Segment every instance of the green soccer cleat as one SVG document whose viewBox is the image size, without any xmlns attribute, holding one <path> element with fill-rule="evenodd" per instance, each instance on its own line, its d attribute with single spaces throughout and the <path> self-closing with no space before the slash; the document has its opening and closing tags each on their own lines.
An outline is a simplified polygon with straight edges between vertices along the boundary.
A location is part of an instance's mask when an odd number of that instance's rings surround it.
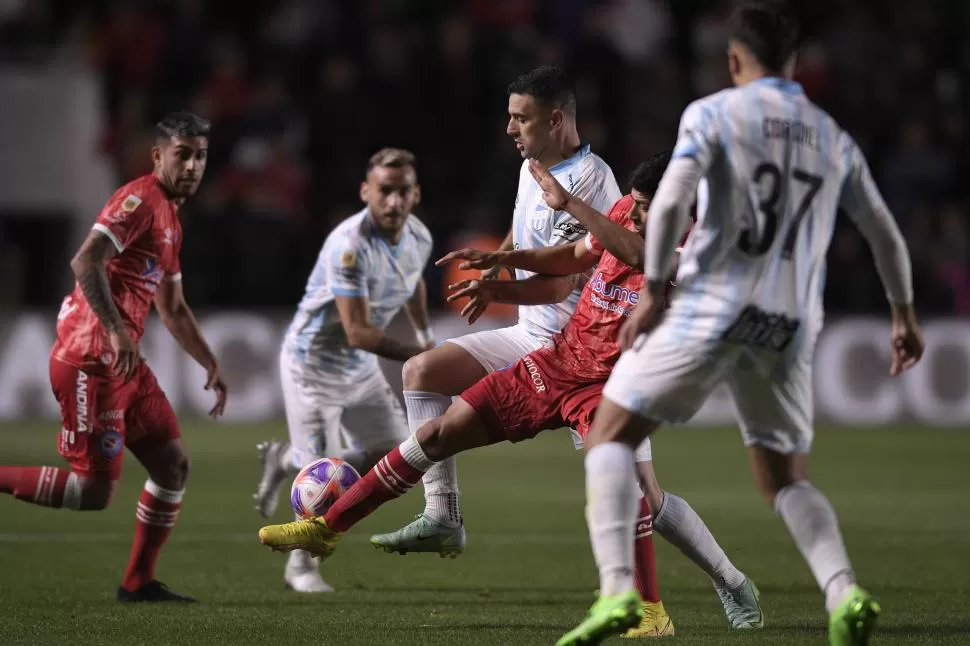
<svg viewBox="0 0 970 646">
<path fill-rule="evenodd" d="M 869 639 L 881 610 L 880 604 L 866 591 L 857 585 L 852 585 L 846 597 L 830 615 L 829 624 L 829 646 L 867 646 Z"/>
<path fill-rule="evenodd" d="M 421 513 L 413 522 L 395 532 L 373 535 L 370 540 L 373 546 L 389 553 L 398 553 L 402 555 L 412 552 L 437 553 L 442 557 L 455 558 L 464 551 L 466 540 L 464 526 L 452 527 L 443 524 Z"/>
<path fill-rule="evenodd" d="M 594 645 L 598 644 L 611 635 L 620 634 L 639 625 L 644 613 L 640 597 L 634 589 L 622 594 L 599 598 L 591 608 L 586 618 L 575 628 L 566 634 L 557 642 L 557 646 Z"/>
<path fill-rule="evenodd" d="M 761 629 L 764 625 L 764 616 L 760 603 L 760 592 L 752 581 L 746 577 L 744 582 L 736 588 L 716 587 L 716 591 L 721 601 L 725 614 L 733 629 L 743 630 L 750 629 Z"/>
</svg>

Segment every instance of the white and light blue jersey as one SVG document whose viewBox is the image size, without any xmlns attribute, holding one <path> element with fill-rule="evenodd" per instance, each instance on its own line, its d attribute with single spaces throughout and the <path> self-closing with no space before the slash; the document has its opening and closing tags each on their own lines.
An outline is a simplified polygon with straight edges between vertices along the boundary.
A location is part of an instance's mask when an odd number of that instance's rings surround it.
<svg viewBox="0 0 970 646">
<path fill-rule="evenodd" d="M 305 294 L 286 333 L 283 349 L 300 365 L 321 379 L 339 381 L 351 380 L 379 369 L 377 355 L 350 347 L 336 307 L 335 296 L 362 297 L 368 299 L 372 326 L 383 330 L 413 295 L 432 252 L 432 237 L 426 226 L 415 216 L 409 216 L 397 245 L 391 245 L 375 226 L 367 208 L 340 223 L 327 237 L 307 283 Z"/>
<path fill-rule="evenodd" d="M 695 101 L 683 113 L 673 158 L 694 158 L 703 174 L 698 190 L 698 219 L 681 255 L 676 292 L 664 331 L 676 342 L 686 340 L 705 341 L 778 325 L 776 332 L 763 335 L 765 342 L 810 352 L 822 325 L 826 256 L 840 206 L 856 219 L 885 208 L 864 158 L 855 143 L 829 115 L 808 100 L 799 84 L 778 78 L 766 78 Z M 776 343 L 767 336 L 783 339 L 785 327 L 793 331 L 790 339 Z"/>
<path fill-rule="evenodd" d="M 515 249 L 537 249 L 581 240 L 587 233 L 586 227 L 564 211 L 554 211 L 543 202 L 541 189 L 530 173 L 527 159 L 521 167 L 512 225 L 513 241 Z M 589 145 L 583 145 L 573 156 L 551 167 L 550 172 L 567 190 L 605 215 L 622 195 L 610 167 L 598 156 L 591 152 Z M 545 339 L 559 332 L 575 311 L 583 285 L 579 285 L 562 303 L 518 307 L 519 322 L 532 335 Z M 517 269 L 516 276 L 520 280 L 534 276 L 533 272 Z"/>
</svg>

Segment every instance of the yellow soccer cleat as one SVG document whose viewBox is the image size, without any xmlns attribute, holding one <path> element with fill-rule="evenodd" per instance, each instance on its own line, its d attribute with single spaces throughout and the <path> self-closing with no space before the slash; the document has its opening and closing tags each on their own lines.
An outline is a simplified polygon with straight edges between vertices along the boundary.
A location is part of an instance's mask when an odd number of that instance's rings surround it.
<svg viewBox="0 0 970 646">
<path fill-rule="evenodd" d="M 259 541 L 275 551 L 288 552 L 297 549 L 304 550 L 324 560 L 334 552 L 339 543 L 341 535 L 329 528 L 322 516 L 314 519 L 303 520 L 277 525 L 265 526 L 259 530 Z"/>
<path fill-rule="evenodd" d="M 643 611 L 643 617 L 638 626 L 632 628 L 622 635 L 625 638 L 655 638 L 673 636 L 675 633 L 674 626 L 663 605 L 662 601 L 650 602 L 644 601 L 642 605 Z"/>
</svg>

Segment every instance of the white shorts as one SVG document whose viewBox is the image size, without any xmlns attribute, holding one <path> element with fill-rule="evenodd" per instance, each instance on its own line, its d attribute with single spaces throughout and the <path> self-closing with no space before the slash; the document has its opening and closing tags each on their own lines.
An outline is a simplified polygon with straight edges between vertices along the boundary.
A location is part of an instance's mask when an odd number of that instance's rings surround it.
<svg viewBox="0 0 970 646">
<path fill-rule="evenodd" d="M 306 370 L 284 350 L 280 357 L 280 376 L 293 457 L 294 466 L 299 468 L 337 448 L 357 448 L 366 452 L 388 451 L 408 437 L 409 431 L 403 408 L 380 370 L 350 384 L 336 384 L 322 380 Z"/>
<path fill-rule="evenodd" d="M 525 356 L 549 343 L 549 338 L 530 334 L 521 324 L 508 327 L 478 332 L 446 340 L 466 350 L 473 357 L 490 373 L 509 367 Z"/>
<path fill-rule="evenodd" d="M 681 343 L 674 346 L 655 330 L 654 334 L 640 338 L 635 346 L 620 357 L 604 389 L 604 396 L 629 411 L 646 418 L 673 423 L 686 422 L 697 412 L 715 386 L 722 381 L 727 383 L 745 446 L 761 446 L 782 454 L 808 453 L 813 441 L 813 398 L 811 360 L 805 356 L 788 365 L 779 363 L 770 373 L 760 368 L 742 347 L 718 345 L 713 352 Z"/>
<path fill-rule="evenodd" d="M 549 343 L 549 339 L 530 334 L 521 324 L 509 327 L 483 331 L 451 339 L 447 341 L 465 349 L 472 356 L 490 373 L 509 367 L 525 356 Z M 637 449 L 636 458 L 639 463 L 652 460 L 650 441 L 648 437 Z M 576 450 L 583 450 L 585 445 L 582 438 L 576 430 L 570 429 L 573 442 Z"/>
</svg>

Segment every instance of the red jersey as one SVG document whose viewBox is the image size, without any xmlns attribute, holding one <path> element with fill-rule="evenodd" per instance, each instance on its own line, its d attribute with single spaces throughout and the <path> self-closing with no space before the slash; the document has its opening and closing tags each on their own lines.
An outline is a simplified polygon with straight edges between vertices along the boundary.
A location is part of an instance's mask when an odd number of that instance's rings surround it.
<svg viewBox="0 0 970 646">
<path fill-rule="evenodd" d="M 604 249 L 590 233 L 584 241 L 590 251 L 601 256 L 582 292 L 574 313 L 560 333 L 552 337 L 556 353 L 564 362 L 563 369 L 593 378 L 607 378 L 619 356 L 618 335 L 622 325 L 638 303 L 644 278 L 643 269 L 629 266 Z M 626 195 L 614 204 L 607 215 L 610 220 L 629 230 L 637 230 L 630 216 L 635 203 L 631 195 Z"/>
<path fill-rule="evenodd" d="M 620 328 L 638 303 L 644 280 L 644 269 L 630 267 L 608 251 L 589 233 L 584 241 L 588 249 L 601 257 L 581 295 L 574 314 L 559 334 L 553 337 L 554 344 L 567 369 L 592 378 L 608 377 L 621 352 L 618 343 Z M 630 215 L 635 205 L 632 195 L 626 195 L 614 204 L 607 215 L 610 220 L 633 232 L 637 229 Z M 689 234 L 689 229 L 681 241 L 681 247 Z"/>
<path fill-rule="evenodd" d="M 132 339 L 137 343 L 143 334 L 145 320 L 151 309 L 155 293 L 161 280 L 181 280 L 179 255 L 182 241 L 182 230 L 175 204 L 170 200 L 153 174 L 147 174 L 123 186 L 114 193 L 98 216 L 93 228 L 108 237 L 119 251 L 106 265 L 112 298 Z M 109 375 L 114 358 L 107 333 L 91 309 L 78 284 L 63 302 L 58 319 L 52 355 L 59 360 L 92 374 Z"/>
</svg>

